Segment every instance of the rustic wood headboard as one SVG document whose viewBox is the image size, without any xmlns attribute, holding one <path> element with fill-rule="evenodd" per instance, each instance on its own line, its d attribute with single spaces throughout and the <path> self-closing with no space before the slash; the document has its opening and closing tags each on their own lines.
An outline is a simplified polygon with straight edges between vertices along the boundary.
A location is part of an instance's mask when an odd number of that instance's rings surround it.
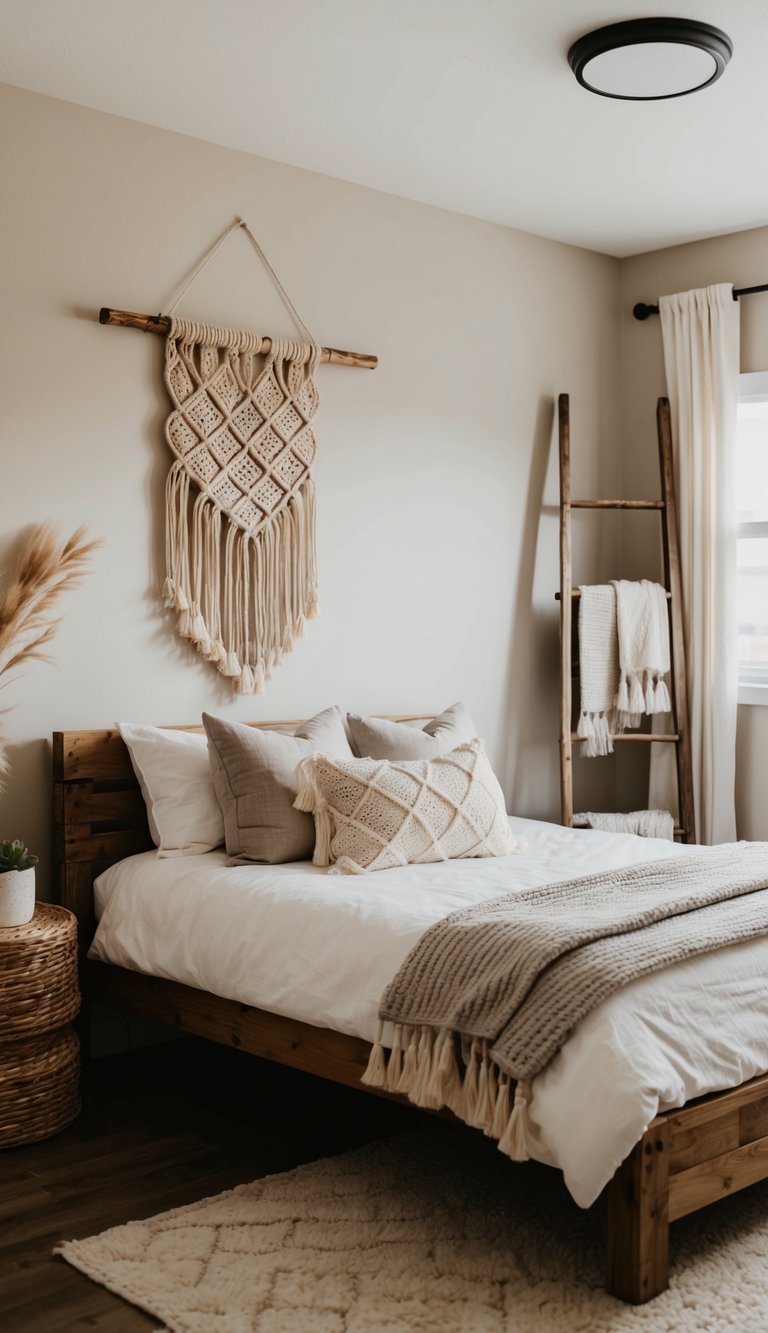
<svg viewBox="0 0 768 1333">
<path fill-rule="evenodd" d="M 152 848 L 145 806 L 126 746 L 117 729 L 53 732 L 54 832 L 55 881 L 58 901 L 77 916 L 80 948 L 84 951 L 90 944 L 95 928 L 93 881 L 106 868 L 124 858 Z M 265 730 L 292 730 L 301 725 L 301 720 L 248 723 Z M 389 720 L 407 722 L 425 721 L 430 713 L 391 716 Z M 172 726 L 167 729 L 201 733 L 202 725 Z"/>
</svg>

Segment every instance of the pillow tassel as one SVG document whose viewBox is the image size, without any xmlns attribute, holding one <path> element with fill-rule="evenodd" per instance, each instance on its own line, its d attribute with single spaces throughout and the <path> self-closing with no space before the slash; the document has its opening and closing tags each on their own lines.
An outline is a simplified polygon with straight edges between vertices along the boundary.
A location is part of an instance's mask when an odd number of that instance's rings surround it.
<svg viewBox="0 0 768 1333">
<path fill-rule="evenodd" d="M 316 775 L 315 759 L 323 756 L 309 755 L 298 764 L 294 776 L 294 782 L 297 788 L 297 794 L 293 804 L 296 810 L 314 815 L 316 840 L 312 861 L 315 866 L 326 868 L 330 865 L 331 843 L 333 835 L 333 821 L 326 802 L 319 792 Z M 340 871 L 337 866 L 337 873 L 349 873 L 343 866 Z"/>
<path fill-rule="evenodd" d="M 313 813 L 318 799 L 317 787 L 314 774 L 313 757 L 310 755 L 300 761 L 295 771 L 294 782 L 297 792 L 293 805 L 296 810 L 306 813 Z"/>
</svg>

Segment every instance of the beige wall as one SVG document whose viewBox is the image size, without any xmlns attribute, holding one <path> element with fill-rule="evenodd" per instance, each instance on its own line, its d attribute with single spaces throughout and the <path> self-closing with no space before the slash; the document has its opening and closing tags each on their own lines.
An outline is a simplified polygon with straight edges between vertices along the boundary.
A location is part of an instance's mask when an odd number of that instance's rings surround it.
<svg viewBox="0 0 768 1333">
<path fill-rule="evenodd" d="M 732 282 L 736 287 L 753 285 L 768 280 L 768 228 L 761 228 L 633 257 L 621 263 L 621 316 L 623 486 L 627 495 L 654 495 L 658 484 L 654 416 L 656 398 L 665 392 L 661 334 L 657 317 L 638 323 L 631 314 L 636 301 L 656 302 L 657 296 L 720 282 Z M 768 839 L 768 709 L 758 706 L 740 706 L 737 753 L 737 820 L 739 837 Z M 741 301 L 741 368 L 744 372 L 768 369 L 768 296 L 758 296 Z M 656 549 L 648 535 L 651 518 L 637 515 L 628 520 L 623 576 L 642 577 L 656 557 Z M 643 801 L 643 785 L 636 770 L 620 791 L 620 801 Z"/>
<path fill-rule="evenodd" d="M 110 726 L 117 719 L 193 722 L 204 708 L 242 719 L 304 716 L 332 702 L 364 710 L 439 709 L 461 696 L 474 714 L 515 811 L 544 817 L 557 814 L 557 489 L 551 429 L 554 396 L 565 388 L 573 393 L 574 469 L 585 494 L 611 491 L 618 483 L 618 261 L 4 86 L 0 88 L 1 166 L 3 509 L 0 560 L 6 565 L 27 525 L 50 516 L 68 532 L 83 520 L 105 540 L 86 585 L 67 599 L 52 666 L 36 665 L 4 692 L 13 777 L 2 803 L 2 835 L 25 837 L 49 861 L 49 736 L 54 729 Z M 317 467 L 321 613 L 261 698 L 240 700 L 178 637 L 156 594 L 162 582 L 163 484 L 169 461 L 163 439 L 162 341 L 96 324 L 101 303 L 154 312 L 214 237 L 238 213 L 248 218 L 313 332 L 324 342 L 379 353 L 376 373 L 322 367 Z M 291 335 L 291 325 L 243 237 L 235 235 L 184 301 L 181 312 L 218 322 Z M 599 537 L 578 540 L 579 578 L 599 572 Z M 611 767 L 592 772 L 592 800 L 610 801 Z"/>
</svg>

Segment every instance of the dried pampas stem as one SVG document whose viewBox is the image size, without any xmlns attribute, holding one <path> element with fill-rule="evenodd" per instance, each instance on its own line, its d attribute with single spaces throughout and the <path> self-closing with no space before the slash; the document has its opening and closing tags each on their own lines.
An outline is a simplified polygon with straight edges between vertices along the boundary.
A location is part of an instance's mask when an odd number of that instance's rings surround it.
<svg viewBox="0 0 768 1333">
<path fill-rule="evenodd" d="M 47 521 L 34 527 L 22 549 L 6 586 L 0 590 L 0 685 L 7 684 L 5 677 L 26 663 L 36 660 L 51 661 L 44 649 L 55 635 L 60 620 L 51 618 L 52 609 L 61 594 L 76 586 L 85 572 L 89 559 L 101 542 L 86 540 L 85 528 L 80 527 L 62 544 L 56 528 Z M 4 787 L 9 768 L 4 742 L 0 736 L 0 792 Z"/>
</svg>

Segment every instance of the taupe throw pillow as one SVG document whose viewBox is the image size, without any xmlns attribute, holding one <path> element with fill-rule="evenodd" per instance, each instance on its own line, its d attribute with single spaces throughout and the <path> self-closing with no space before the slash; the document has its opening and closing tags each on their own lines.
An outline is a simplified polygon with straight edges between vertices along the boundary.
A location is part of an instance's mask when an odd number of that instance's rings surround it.
<svg viewBox="0 0 768 1333">
<path fill-rule="evenodd" d="M 459 701 L 426 724 L 423 729 L 406 724 L 389 721 L 385 719 L 348 714 L 347 721 L 352 735 L 354 751 L 360 757 L 394 760 L 408 760 L 433 759 L 476 737 L 477 730 L 463 704 Z"/>
<path fill-rule="evenodd" d="M 293 776 L 299 762 L 317 750 L 338 757 L 352 757 L 340 710 L 335 707 L 325 710 L 303 724 L 293 735 L 263 730 L 205 714 L 203 720 L 208 739 L 214 787 L 224 818 L 226 851 L 233 860 L 273 864 L 310 859 L 313 853 L 315 837 L 312 818 L 294 809 L 295 790 Z"/>
<path fill-rule="evenodd" d="M 297 773 L 297 808 L 314 812 L 316 830 L 315 865 L 332 866 L 336 873 L 359 874 L 368 871 L 455 858 L 501 856 L 521 850 L 523 843 L 512 836 L 501 789 L 480 741 L 473 740 L 432 761 L 393 761 L 365 759 L 335 759 L 319 752 L 302 761 Z"/>
</svg>

